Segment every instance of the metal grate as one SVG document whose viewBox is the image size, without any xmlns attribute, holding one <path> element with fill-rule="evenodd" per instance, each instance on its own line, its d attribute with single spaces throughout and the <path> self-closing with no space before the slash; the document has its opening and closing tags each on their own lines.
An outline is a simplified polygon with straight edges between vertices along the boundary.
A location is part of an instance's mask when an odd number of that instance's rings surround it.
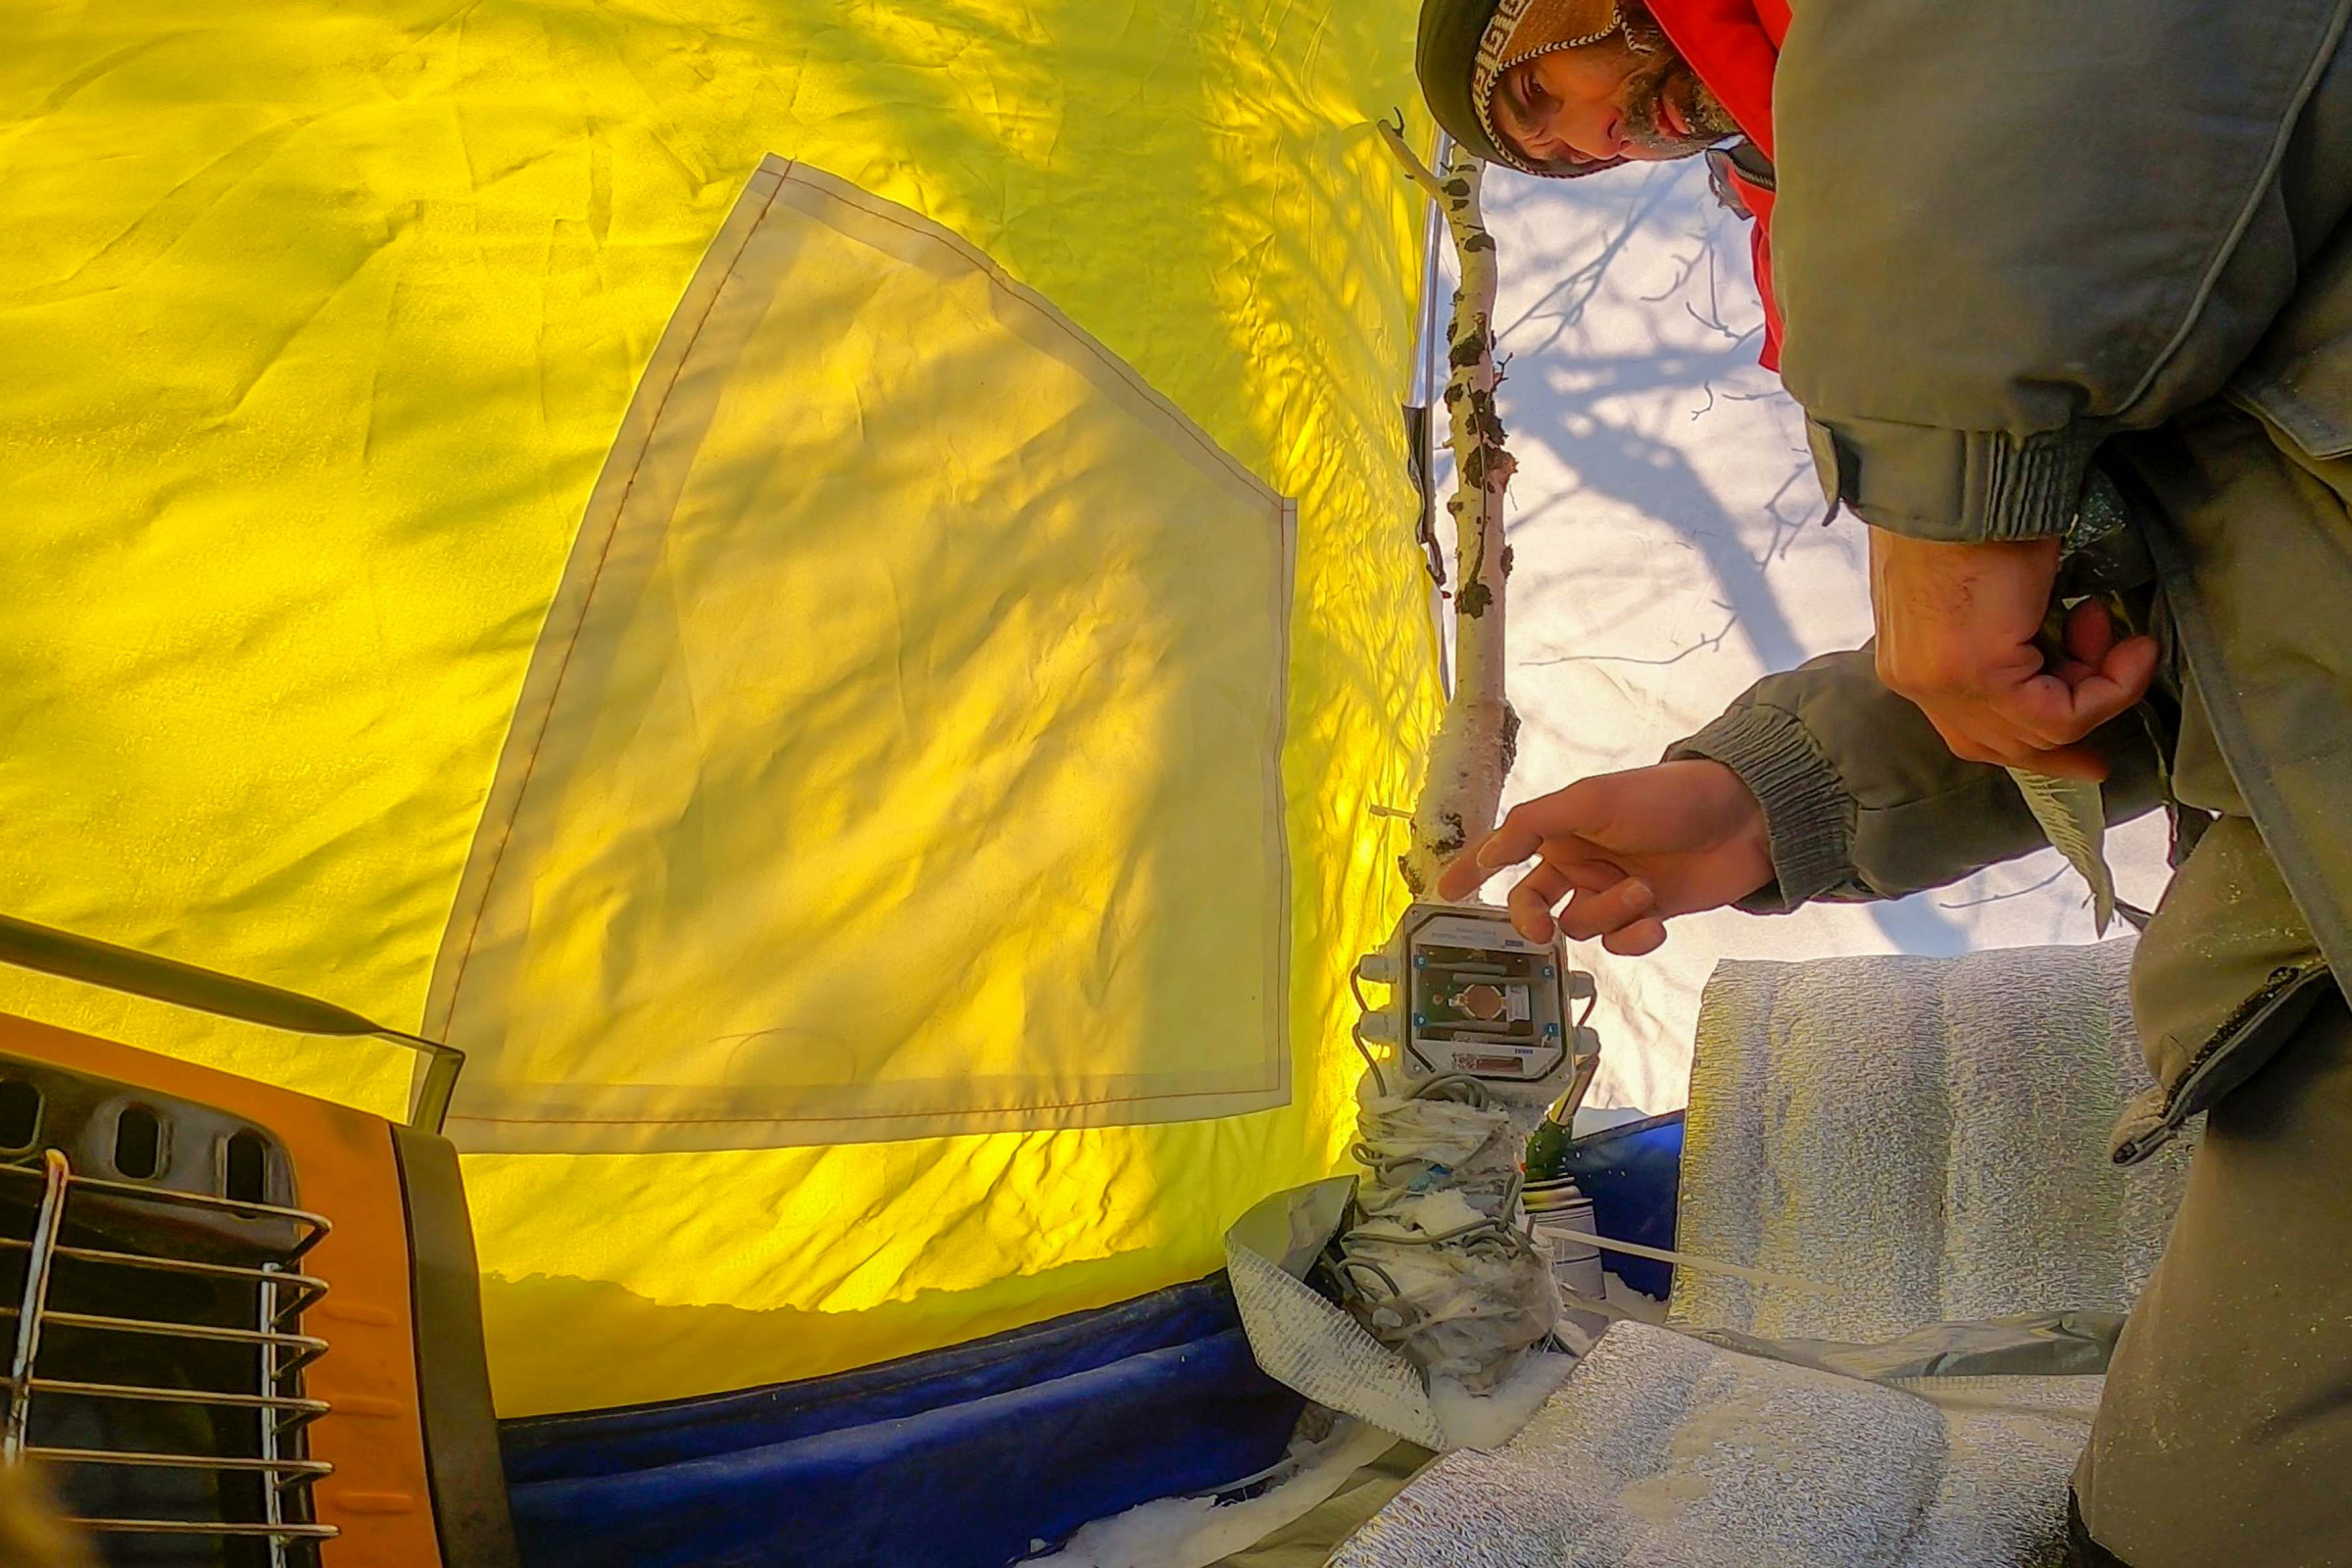
<svg viewBox="0 0 2352 1568">
<path fill-rule="evenodd" d="M 0 1164 L 0 1281 L 21 1281 L 17 1306 L 0 1306 L 13 1345 L 5 1385 L 0 1458 L 41 1460 L 80 1524 L 120 1542 L 106 1555 L 121 1563 L 316 1568 L 318 1543 L 338 1532 L 317 1522 L 311 1488 L 332 1466 L 308 1457 L 305 1429 L 329 1407 L 303 1395 L 303 1369 L 328 1347 L 301 1330 L 301 1315 L 327 1288 L 299 1264 L 329 1229 L 326 1219 L 290 1207 L 76 1175 L 63 1151 L 48 1149 L 38 1163 Z"/>
</svg>

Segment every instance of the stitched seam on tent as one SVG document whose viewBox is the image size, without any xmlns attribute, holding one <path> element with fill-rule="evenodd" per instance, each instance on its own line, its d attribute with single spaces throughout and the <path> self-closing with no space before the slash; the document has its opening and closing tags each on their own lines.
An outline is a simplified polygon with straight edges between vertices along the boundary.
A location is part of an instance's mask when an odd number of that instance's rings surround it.
<svg viewBox="0 0 2352 1568">
<path fill-rule="evenodd" d="M 514 809 L 509 813 L 482 884 L 482 889 L 450 988 L 450 1014 L 454 1019 L 471 955 L 490 905 L 493 889 L 556 710 L 572 657 L 589 614 L 646 456 L 661 425 L 662 417 L 723 290 L 797 165 L 790 165 L 750 224 L 735 254 L 731 256 L 679 356 L 668 384 L 663 388 L 612 513 L 612 518 L 574 623 L 566 637 L 564 650 L 514 796 Z"/>
<path fill-rule="evenodd" d="M 1059 341 L 1081 344 L 1111 385 L 1143 401 L 1140 418 L 1179 429 L 1214 471 L 1227 475 L 1281 508 L 1286 564 L 1295 543 L 1297 503 L 1229 452 L 1100 340 L 1048 300 L 1011 275 L 990 256 L 945 225 L 908 220 L 891 204 L 878 210 L 857 199 L 869 193 L 793 161 L 773 160 L 781 166 L 776 184 L 748 222 L 744 237 L 722 270 L 649 418 L 647 429 L 612 511 L 612 518 L 553 678 L 533 744 L 514 787 L 515 806 L 502 825 L 450 984 L 448 1009 L 454 1019 L 505 855 L 511 846 L 564 683 L 645 459 L 711 314 L 786 187 L 794 186 L 906 233 L 915 240 L 943 244 L 985 274 L 993 290 L 1034 315 Z M 452 1120 L 526 1125 L 690 1126 L 711 1124 L 789 1124 L 1031 1115 L 1125 1104 L 1288 1095 L 1293 1066 L 1278 1004 L 1275 1033 L 1286 1040 L 1265 1084 L 1223 1090 L 1171 1090 L 1122 1097 L 956 1110 L 915 1110 L 864 1113 L 652 1118 L 454 1116 Z M 1276 703 L 1276 821 L 1282 822 L 1279 754 L 1287 729 L 1287 704 Z M 1288 881 L 1287 834 L 1278 830 L 1279 857 Z"/>
<path fill-rule="evenodd" d="M 1015 1115 L 1177 1099 L 1226 1098 L 1280 1093 L 1280 1086 L 1221 1091 L 1209 1090 L 1137 1095 L 1092 1100 L 971 1109 L 933 1111 L 916 1110 L 870 1113 L 842 1113 L 805 1116 L 763 1115 L 691 1117 L 513 1117 L 489 1115 L 452 1115 L 450 1120 L 521 1125 L 578 1125 L 665 1126 L 720 1124 L 806 1123 L 984 1117 L 994 1115 Z"/>
<path fill-rule="evenodd" d="M 992 286 L 1045 317 L 1050 324 L 1082 346 L 1120 381 L 1175 414 L 1178 428 L 1219 466 L 1283 499 L 1266 480 L 1219 446 L 1196 422 L 1142 379 L 1141 375 L 1071 318 L 1015 278 L 985 252 L 941 225 L 923 226 L 904 220 L 891 212 L 871 209 L 814 182 L 799 178 L 796 164 L 785 179 L 902 230 L 918 239 L 940 242 L 944 237 L 951 247 L 966 255 L 988 274 Z M 764 208 L 755 226 L 767 216 Z"/>
</svg>

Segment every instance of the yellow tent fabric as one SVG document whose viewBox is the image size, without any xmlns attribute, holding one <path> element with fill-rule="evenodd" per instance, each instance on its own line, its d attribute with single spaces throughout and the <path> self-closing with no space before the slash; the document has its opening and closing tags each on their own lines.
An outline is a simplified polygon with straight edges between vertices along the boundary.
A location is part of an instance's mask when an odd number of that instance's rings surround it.
<svg viewBox="0 0 2352 1568">
<path fill-rule="evenodd" d="M 1058 307 L 1299 510 L 1284 769 L 1292 864 L 1291 1103 L 1218 1119 L 788 1149 L 468 1156 L 498 1402 L 506 1414 L 609 1405 L 831 1371 L 1128 1297 L 1215 1266 L 1221 1227 L 1256 1196 L 1332 1169 L 1350 1126 L 1346 969 L 1394 912 L 1396 830 L 1371 808 L 1404 802 L 1437 705 L 1401 425 L 1418 270 L 1416 205 L 1367 122 L 1410 96 L 1410 0 L 1202 0 L 1157 8 L 1049 0 L 429 4 L 115 2 L 12 14 L 0 65 L 0 909 L 318 994 L 396 1025 L 416 1025 L 529 662 L 599 472 L 663 327 L 744 184 L 769 154 L 800 160 L 947 226 Z M 408 1063 L 255 1035 L 20 976 L 0 976 L 0 1005 L 383 1108 L 396 1103 Z"/>
</svg>

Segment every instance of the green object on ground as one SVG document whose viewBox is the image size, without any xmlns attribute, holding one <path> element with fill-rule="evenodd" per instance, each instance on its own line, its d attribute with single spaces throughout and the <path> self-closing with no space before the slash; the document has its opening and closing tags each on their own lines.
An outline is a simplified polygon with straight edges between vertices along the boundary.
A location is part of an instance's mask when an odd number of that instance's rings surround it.
<svg viewBox="0 0 2352 1568">
<path fill-rule="evenodd" d="M 1529 1138 L 1524 1158 L 1527 1181 L 1534 1182 L 1556 1179 L 1567 1174 L 1567 1152 L 1574 1136 L 1569 1128 L 1547 1116 Z"/>
</svg>

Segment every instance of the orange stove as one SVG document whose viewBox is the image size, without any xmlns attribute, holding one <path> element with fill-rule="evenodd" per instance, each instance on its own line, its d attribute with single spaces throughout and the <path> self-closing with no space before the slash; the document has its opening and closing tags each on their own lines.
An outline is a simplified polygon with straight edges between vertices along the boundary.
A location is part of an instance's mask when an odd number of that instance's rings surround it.
<svg viewBox="0 0 2352 1568">
<path fill-rule="evenodd" d="M 425 1064 L 407 1125 L 105 1040 L 0 1013 L 0 1341 L 7 1354 L 0 1457 L 38 1464 L 66 1511 L 91 1532 L 101 1560 L 132 1568 L 514 1568 L 515 1557 L 483 1352 L 475 1257 L 456 1153 L 438 1130 L 462 1056 L 313 1000 L 0 916 L 0 960 L 281 1028 L 390 1039 L 421 1052 Z"/>
</svg>

